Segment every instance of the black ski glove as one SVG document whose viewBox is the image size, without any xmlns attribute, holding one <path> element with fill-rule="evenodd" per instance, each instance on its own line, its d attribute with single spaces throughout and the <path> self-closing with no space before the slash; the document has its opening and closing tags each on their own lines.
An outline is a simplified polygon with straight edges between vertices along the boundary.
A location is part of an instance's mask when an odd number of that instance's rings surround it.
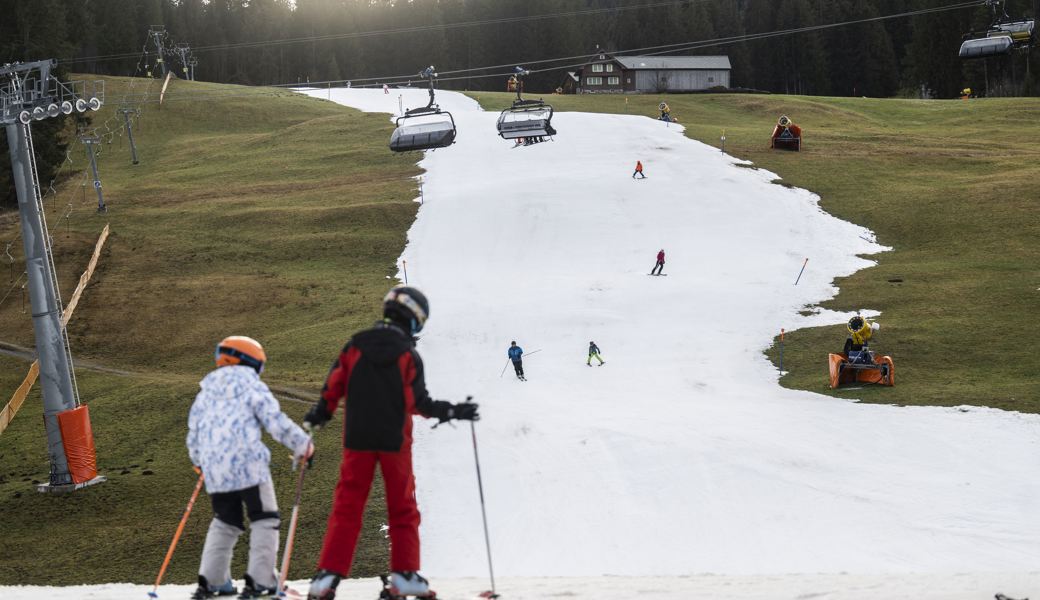
<svg viewBox="0 0 1040 600">
<path fill-rule="evenodd" d="M 434 413 L 430 415 L 440 420 L 438 424 L 454 420 L 478 420 L 479 416 L 477 412 L 478 404 L 469 402 L 459 404 L 455 404 L 445 401 L 434 401 Z"/>
<path fill-rule="evenodd" d="M 479 420 L 478 405 L 477 403 L 467 402 L 468 403 L 456 404 L 452 408 L 454 414 L 453 417 L 458 420 L 467 420 L 474 421 Z"/>
<path fill-rule="evenodd" d="M 324 402 L 320 401 L 311 408 L 304 417 L 304 428 L 310 432 L 317 431 L 332 418 L 324 409 Z"/>
</svg>

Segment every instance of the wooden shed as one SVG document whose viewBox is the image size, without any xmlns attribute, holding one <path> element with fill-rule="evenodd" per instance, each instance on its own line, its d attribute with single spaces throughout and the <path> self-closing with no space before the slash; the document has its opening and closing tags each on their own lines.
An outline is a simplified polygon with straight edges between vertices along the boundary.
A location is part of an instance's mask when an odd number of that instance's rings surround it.
<svg viewBox="0 0 1040 600">
<path fill-rule="evenodd" d="M 579 93 L 652 93 L 702 91 L 714 88 L 729 88 L 731 65 L 728 56 L 694 56 L 672 57 L 650 56 L 616 56 L 602 51 L 577 73 Z"/>
</svg>

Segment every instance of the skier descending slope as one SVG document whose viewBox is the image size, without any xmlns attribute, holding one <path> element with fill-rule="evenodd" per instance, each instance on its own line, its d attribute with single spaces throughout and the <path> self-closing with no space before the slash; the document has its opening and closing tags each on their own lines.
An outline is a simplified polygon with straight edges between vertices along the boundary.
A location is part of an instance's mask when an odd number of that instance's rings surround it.
<svg viewBox="0 0 1040 600">
<path fill-rule="evenodd" d="M 526 381 L 526 379 L 523 368 L 522 361 L 523 349 L 517 345 L 516 341 L 512 341 L 509 349 L 507 350 L 507 354 L 514 367 L 517 378 L 522 381 Z"/>
<path fill-rule="evenodd" d="M 393 597 L 434 597 L 426 579 L 420 575 L 419 514 L 415 497 L 415 485 L 412 467 L 412 414 L 441 420 L 479 420 L 476 403 L 455 404 L 431 399 L 425 385 L 423 363 L 415 348 L 414 336 L 421 331 L 429 315 L 429 305 L 424 295 L 415 288 L 400 286 L 390 290 L 383 302 L 383 320 L 352 337 L 333 364 L 318 402 L 305 417 L 305 426 L 315 429 L 329 421 L 341 400 L 345 411 L 343 458 L 317 572 L 312 580 L 308 600 L 332 600 L 340 580 L 349 574 L 362 522 L 362 516 L 377 463 L 382 471 L 386 497 L 391 545 L 391 570 L 388 593 Z"/>
<path fill-rule="evenodd" d="M 665 253 L 662 248 L 657 255 L 656 263 L 650 274 L 651 275 L 663 275 L 662 271 L 665 264 Z"/>
<path fill-rule="evenodd" d="M 208 531 L 199 568 L 198 588 L 191 598 L 199 599 L 236 594 L 230 575 L 230 565 L 235 544 L 244 530 L 243 504 L 250 521 L 250 543 L 249 562 L 241 598 L 254 598 L 276 594 L 275 569 L 280 520 L 269 469 L 270 451 L 261 441 L 261 427 L 293 452 L 297 461 L 313 456 L 314 447 L 306 433 L 281 411 L 277 401 L 260 378 L 267 356 L 259 343 L 249 337 L 231 336 L 218 343 L 215 357 L 217 368 L 204 378 L 189 414 L 187 445 L 192 463 L 204 473 L 206 489 L 211 498 L 214 516 Z"/>
<path fill-rule="evenodd" d="M 588 352 L 588 356 L 587 365 L 591 367 L 591 362 L 594 358 L 599 361 L 600 366 L 605 362 L 600 355 L 600 350 L 594 341 L 590 341 Z"/>
</svg>

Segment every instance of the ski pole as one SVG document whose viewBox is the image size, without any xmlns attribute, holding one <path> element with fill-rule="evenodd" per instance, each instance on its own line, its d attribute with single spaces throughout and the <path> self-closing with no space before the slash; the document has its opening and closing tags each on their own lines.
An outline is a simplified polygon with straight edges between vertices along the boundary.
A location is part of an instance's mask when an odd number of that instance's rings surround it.
<svg viewBox="0 0 1040 600">
<path fill-rule="evenodd" d="M 486 544 L 491 584 L 491 588 L 490 592 L 484 592 L 479 595 L 483 598 L 498 598 L 499 596 L 495 590 L 495 586 L 492 562 L 489 534 L 486 515 L 484 495 L 483 493 L 481 471 L 480 471 L 477 441 L 474 422 L 470 421 L 476 468 L 480 498 L 484 531 Z"/>
<path fill-rule="evenodd" d="M 800 278 L 802 275 L 809 259 L 807 258 L 806 258 L 801 269 L 794 285 L 797 285 L 800 280 Z"/>
<path fill-rule="evenodd" d="M 503 376 L 506 369 L 511 361 L 512 360 L 507 358 L 507 361 L 504 366 L 500 374 L 500 378 Z"/>
<path fill-rule="evenodd" d="M 157 591 L 166 569 L 171 559 L 177 544 L 193 508 L 195 502 L 203 485 L 204 479 L 204 474 L 200 472 L 198 480 L 167 552 L 155 582 L 153 590 L 147 594 L 153 598 L 158 598 Z"/>
<path fill-rule="evenodd" d="M 286 598 L 286 583 L 288 575 L 290 561 L 294 546 L 295 533 L 297 524 L 301 499 L 304 476 L 308 468 L 307 463 L 307 459 L 301 459 L 300 470 L 297 482 L 294 502 L 283 555 L 277 593 L 279 598 Z"/>
</svg>

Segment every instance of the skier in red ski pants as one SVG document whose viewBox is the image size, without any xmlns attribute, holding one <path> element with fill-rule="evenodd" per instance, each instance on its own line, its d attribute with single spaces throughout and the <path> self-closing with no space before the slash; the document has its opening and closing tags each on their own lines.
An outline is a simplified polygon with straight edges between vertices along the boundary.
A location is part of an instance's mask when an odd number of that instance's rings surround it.
<svg viewBox="0 0 1040 600">
<path fill-rule="evenodd" d="M 395 595 L 427 596 L 431 594 L 426 580 L 420 574 L 419 512 L 416 502 L 411 450 L 412 442 L 412 415 L 436 418 L 443 422 L 453 419 L 476 420 L 480 417 L 475 403 L 456 404 L 431 399 L 425 387 L 423 364 L 416 350 L 413 336 L 421 330 L 429 313 L 429 305 L 424 295 L 413 287 L 394 287 L 383 300 L 384 319 L 371 328 L 355 334 L 343 349 L 329 373 L 319 401 L 304 418 L 305 426 L 316 428 L 329 421 L 341 400 L 345 409 L 342 463 L 319 563 L 308 594 L 309 600 L 333 600 L 340 579 L 349 574 L 362 522 L 362 516 L 377 464 L 382 472 L 385 486 L 391 545 L 390 591 Z"/>
</svg>

